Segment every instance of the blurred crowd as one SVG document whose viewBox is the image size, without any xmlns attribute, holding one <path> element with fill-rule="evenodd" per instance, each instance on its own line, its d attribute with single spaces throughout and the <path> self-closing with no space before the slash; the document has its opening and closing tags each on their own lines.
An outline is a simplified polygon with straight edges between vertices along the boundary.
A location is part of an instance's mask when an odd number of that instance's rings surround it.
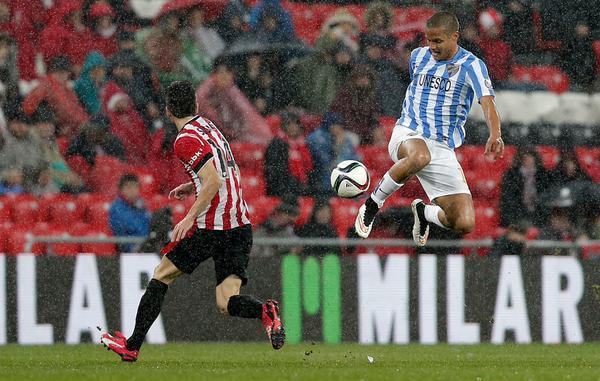
<svg viewBox="0 0 600 381">
<path fill-rule="evenodd" d="M 592 42 L 600 37 L 600 4 L 579 1 L 473 0 L 369 2 L 361 16 L 349 11 L 343 2 L 325 20 L 312 44 L 300 38 L 292 13 L 278 0 L 241 1 L 147 0 L 0 0 L 0 195 L 26 193 L 38 195 L 61 192 L 74 194 L 98 190 L 90 176 L 98 159 L 108 157 L 133 166 L 148 166 L 159 180 L 159 191 L 163 193 L 187 179 L 173 156 L 172 144 L 178 131 L 165 117 L 163 89 L 174 80 L 190 79 L 197 87 L 198 111 L 215 122 L 230 141 L 259 145 L 265 152 L 264 175 L 267 195 L 285 198 L 282 205 L 262 228 L 270 233 L 287 223 L 298 207 L 295 198 L 309 196 L 318 199 L 308 226 L 292 233 L 302 236 L 335 236 L 335 230 L 326 226 L 332 215 L 326 200 L 331 196 L 328 174 L 337 161 L 361 158 L 357 146 L 387 144 L 386 131 L 379 125 L 380 117 L 398 117 L 409 78 L 407 63 L 412 50 L 424 43 L 422 25 L 400 39 L 394 8 L 414 6 L 455 11 L 462 23 L 461 45 L 484 59 L 497 89 L 539 89 L 541 85 L 517 83 L 510 73 L 512 65 L 540 63 L 557 66 L 569 76 L 572 90 L 594 91 L 599 85 Z M 567 235 L 598 238 L 598 218 L 574 212 L 567 217 L 574 225 L 566 226 L 563 207 L 536 209 L 549 182 L 588 181 L 566 152 L 556 173 L 546 174 L 531 151 L 521 151 L 503 180 L 501 201 L 502 225 L 519 230 L 523 221 L 543 229 L 539 237 L 558 239 Z M 129 203 L 122 188 L 138 180 L 130 177 L 121 179 L 119 196 Z M 145 215 L 141 229 L 148 231 L 149 217 Z M 577 226 L 594 227 L 587 231 L 576 231 Z"/>
</svg>

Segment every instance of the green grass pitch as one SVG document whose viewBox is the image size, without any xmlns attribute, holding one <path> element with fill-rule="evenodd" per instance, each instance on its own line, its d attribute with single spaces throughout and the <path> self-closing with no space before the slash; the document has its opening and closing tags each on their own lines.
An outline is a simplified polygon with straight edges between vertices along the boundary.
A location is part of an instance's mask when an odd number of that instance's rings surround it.
<svg viewBox="0 0 600 381">
<path fill-rule="evenodd" d="M 532 345 L 423 346 L 415 345 L 393 346 L 364 346 L 356 344 L 329 345 L 313 344 L 288 345 L 280 351 L 273 351 L 268 344 L 213 343 L 197 344 L 170 344 L 162 346 L 145 345 L 137 363 L 123 363 L 112 353 L 99 346 L 87 345 L 22 346 L 14 345 L 0 346 L 0 380 L 143 380 L 232 380 L 236 381 L 253 380 L 344 380 L 526 380 L 600 380 L 600 344 L 542 346 L 538 344 Z M 374 357 L 374 362 L 370 363 L 366 356 Z"/>
</svg>

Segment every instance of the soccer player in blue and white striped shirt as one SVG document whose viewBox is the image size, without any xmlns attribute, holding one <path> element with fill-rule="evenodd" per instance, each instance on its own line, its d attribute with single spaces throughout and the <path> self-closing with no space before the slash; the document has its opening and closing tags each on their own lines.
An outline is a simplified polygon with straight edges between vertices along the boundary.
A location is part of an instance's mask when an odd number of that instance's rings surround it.
<svg viewBox="0 0 600 381">
<path fill-rule="evenodd" d="M 415 49 L 410 58 L 410 69 L 411 82 L 407 90 L 401 115 L 396 123 L 388 148 L 390 156 L 395 163 L 384 176 L 374 191 L 361 208 L 355 222 L 355 230 L 360 237 L 367 238 L 371 230 L 374 217 L 387 198 L 402 186 L 411 176 L 416 175 L 433 204 L 428 206 L 418 198 L 411 203 L 414 217 L 413 236 L 416 245 L 425 246 L 429 232 L 429 223 L 464 233 L 472 232 L 475 222 L 475 216 L 472 198 L 461 167 L 453 151 L 464 142 L 465 134 L 464 125 L 475 96 L 481 105 L 491 135 L 486 144 L 485 154 L 495 158 L 503 156 L 504 144 L 501 138 L 500 120 L 494 101 L 494 91 L 484 62 L 458 45 L 459 25 L 457 18 L 451 13 L 439 12 L 432 16 L 426 23 L 426 37 L 429 46 Z"/>
</svg>

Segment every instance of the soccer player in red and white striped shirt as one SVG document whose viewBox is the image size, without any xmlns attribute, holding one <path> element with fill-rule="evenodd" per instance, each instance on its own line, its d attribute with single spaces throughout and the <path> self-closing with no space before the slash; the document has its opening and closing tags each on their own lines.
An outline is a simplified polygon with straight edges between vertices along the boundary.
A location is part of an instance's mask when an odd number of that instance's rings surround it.
<svg viewBox="0 0 600 381">
<path fill-rule="evenodd" d="M 212 122 L 195 114 L 196 107 L 195 90 L 189 81 L 179 81 L 171 84 L 167 90 L 167 114 L 179 132 L 174 144 L 175 153 L 182 163 L 191 181 L 177 187 L 170 192 L 169 197 L 181 199 L 194 194 L 196 199 L 186 216 L 174 227 L 171 240 L 162 251 L 163 258 L 156 268 L 138 307 L 134 332 L 128 339 L 118 331 L 113 334 L 106 333 L 102 337 L 102 343 L 125 361 L 135 361 L 148 330 L 159 315 L 164 297 L 169 286 L 183 273 L 191 274 L 199 264 L 210 258 L 214 259 L 216 278 L 216 300 L 219 310 L 224 314 L 246 318 L 261 319 L 274 349 L 281 349 L 285 340 L 285 332 L 279 316 L 278 303 L 270 299 L 263 303 L 249 295 L 240 295 L 240 289 L 248 280 L 246 270 L 252 245 L 252 231 L 248 209 L 242 194 L 240 175 L 228 142 Z"/>
</svg>

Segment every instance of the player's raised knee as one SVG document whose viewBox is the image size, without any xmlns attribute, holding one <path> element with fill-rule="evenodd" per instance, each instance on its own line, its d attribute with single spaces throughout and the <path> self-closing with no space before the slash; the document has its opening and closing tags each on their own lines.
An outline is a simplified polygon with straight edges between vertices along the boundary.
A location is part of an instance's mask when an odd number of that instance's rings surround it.
<svg viewBox="0 0 600 381">
<path fill-rule="evenodd" d="M 473 231 L 475 225 L 475 221 L 474 216 L 463 215 L 455 219 L 453 226 L 453 230 L 455 230 L 460 233 L 465 234 L 467 234 Z"/>
<path fill-rule="evenodd" d="M 419 151 L 410 156 L 409 155 L 409 160 L 412 165 L 413 168 L 417 170 L 421 170 L 423 168 L 427 165 L 428 165 L 431 159 L 430 153 L 427 151 Z"/>
</svg>

